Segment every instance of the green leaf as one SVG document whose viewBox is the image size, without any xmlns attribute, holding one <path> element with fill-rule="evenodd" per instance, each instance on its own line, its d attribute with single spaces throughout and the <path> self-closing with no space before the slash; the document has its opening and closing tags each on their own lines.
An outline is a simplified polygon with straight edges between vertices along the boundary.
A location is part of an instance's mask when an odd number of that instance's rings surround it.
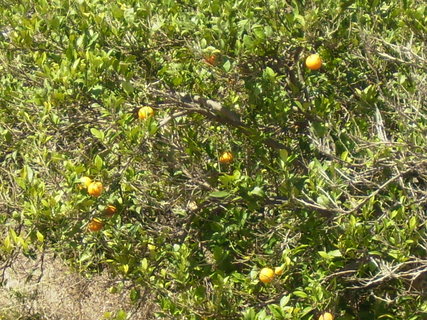
<svg viewBox="0 0 427 320">
<path fill-rule="evenodd" d="M 227 187 L 228 186 L 233 182 L 236 180 L 234 175 L 230 175 L 224 174 L 218 178 L 222 185 Z"/>
<path fill-rule="evenodd" d="M 5 252 L 10 252 L 13 248 L 14 246 L 10 238 L 10 236 L 6 236 L 3 241 L 3 248 L 4 246 L 3 250 L 7 251 Z"/>
<path fill-rule="evenodd" d="M 229 192 L 225 191 L 214 191 L 209 194 L 210 197 L 217 198 L 222 198 L 226 197 L 230 195 Z"/>
<path fill-rule="evenodd" d="M 123 11 L 118 5 L 114 4 L 111 7 L 111 11 L 113 15 L 114 18 L 119 20 L 120 19 L 123 17 L 124 13 Z"/>
<path fill-rule="evenodd" d="M 313 307 L 309 306 L 308 306 L 304 308 L 301 313 L 301 317 L 303 317 L 309 313 L 313 310 Z"/>
<path fill-rule="evenodd" d="M 123 310 L 119 310 L 116 315 L 114 319 L 117 320 L 126 320 L 127 316 L 127 313 Z"/>
<path fill-rule="evenodd" d="M 143 258 L 141 262 L 141 270 L 143 271 L 147 271 L 148 269 L 148 262 L 147 258 Z"/>
<path fill-rule="evenodd" d="M 273 316 L 277 319 L 282 319 L 286 316 L 285 315 L 283 311 L 280 306 L 273 304 L 269 304 L 268 307 Z"/>
<path fill-rule="evenodd" d="M 98 155 L 96 155 L 95 158 L 94 162 L 95 166 L 98 170 L 101 170 L 103 165 L 104 161 L 102 161 L 102 158 Z"/>
<path fill-rule="evenodd" d="M 256 186 L 252 189 L 254 190 L 249 191 L 248 194 L 250 196 L 255 195 L 261 197 L 263 197 L 265 194 L 262 188 L 261 188 L 257 186 Z"/>
<path fill-rule="evenodd" d="M 131 301 L 136 302 L 140 297 L 140 290 L 135 289 L 131 289 L 130 293 L 130 297 Z"/>
<path fill-rule="evenodd" d="M 154 121 L 151 117 L 149 120 L 149 126 L 148 124 L 149 129 L 149 133 L 152 135 L 154 135 L 158 130 L 158 122 Z"/>
<path fill-rule="evenodd" d="M 294 295 L 301 298 L 307 298 L 308 296 L 305 292 L 298 290 L 297 290 L 293 292 Z"/>
<path fill-rule="evenodd" d="M 283 308 L 289 303 L 291 297 L 289 296 L 291 295 L 286 295 L 282 297 L 280 301 L 280 307 Z"/>
<path fill-rule="evenodd" d="M 103 162 L 102 158 L 98 155 L 96 155 L 94 160 L 94 164 L 97 169 L 100 170 L 101 170 L 103 166 Z"/>
<path fill-rule="evenodd" d="M 258 314 L 257 313 L 256 320 L 267 320 L 271 319 L 271 316 L 268 316 L 265 310 L 261 310 Z"/>
<path fill-rule="evenodd" d="M 101 131 L 95 128 L 91 128 L 90 131 L 92 134 L 93 135 L 97 138 L 102 141 L 103 139 L 104 141 L 104 133 Z"/>
<path fill-rule="evenodd" d="M 304 17 L 298 14 L 297 13 L 294 17 L 296 21 L 297 20 L 301 25 L 301 26 L 305 26 L 305 22 L 306 22 Z"/>
<path fill-rule="evenodd" d="M 258 26 L 253 29 L 253 34 L 254 32 L 255 37 L 262 40 L 265 39 L 265 32 L 264 28 L 260 27 L 262 26 Z"/>
<path fill-rule="evenodd" d="M 243 314 L 243 320 L 255 320 L 256 314 L 255 310 L 253 309 L 255 308 L 250 308 L 246 310 Z"/>
<path fill-rule="evenodd" d="M 95 97 L 99 97 L 102 93 L 104 89 L 105 88 L 101 85 L 94 85 L 96 86 L 92 87 L 90 91 L 93 96 Z"/>
<path fill-rule="evenodd" d="M 38 241 L 43 243 L 44 241 L 44 237 L 42 233 L 38 231 L 36 233 L 37 239 Z"/>
<path fill-rule="evenodd" d="M 109 293 L 114 294 L 118 292 L 118 288 L 117 286 L 113 286 L 108 289 Z"/>
<path fill-rule="evenodd" d="M 414 216 L 410 218 L 409 223 L 409 229 L 410 231 L 414 231 L 417 225 L 417 218 Z"/>
<path fill-rule="evenodd" d="M 327 128 L 326 127 L 323 123 L 317 122 L 313 122 L 312 125 L 312 127 L 317 136 L 321 138 L 324 137 L 327 132 Z"/>
<path fill-rule="evenodd" d="M 26 165 L 22 168 L 21 175 L 22 179 L 26 179 L 28 182 L 32 182 L 34 175 L 34 173 L 31 167 L 27 165 Z"/>
<path fill-rule="evenodd" d="M 331 260 L 332 258 L 327 252 L 323 251 L 319 251 L 318 254 L 323 258 L 327 260 Z"/>
<path fill-rule="evenodd" d="M 342 151 L 341 157 L 340 155 L 341 160 L 348 162 L 351 162 L 351 158 L 348 151 L 347 150 L 343 152 Z"/>
<path fill-rule="evenodd" d="M 231 69 L 231 63 L 228 59 L 223 65 L 223 69 L 227 72 L 229 72 Z"/>
<path fill-rule="evenodd" d="M 129 272 L 129 265 L 127 264 L 125 264 L 121 266 L 122 271 L 126 274 Z"/>
<path fill-rule="evenodd" d="M 287 150 L 283 149 L 281 149 L 279 150 L 279 154 L 281 161 L 283 161 L 285 164 L 288 159 L 288 154 Z"/>
<path fill-rule="evenodd" d="M 334 251 L 329 251 L 328 254 L 329 255 L 332 257 L 342 257 L 342 255 L 340 251 L 341 250 L 332 250 Z"/>
<path fill-rule="evenodd" d="M 14 229 L 9 229 L 9 234 L 14 243 L 18 243 L 18 236 L 15 231 Z"/>
<path fill-rule="evenodd" d="M 127 94 L 132 94 L 134 90 L 134 88 L 132 84 L 128 81 L 123 81 L 122 84 L 123 89 L 124 89 Z"/>
<path fill-rule="evenodd" d="M 272 68 L 268 67 L 264 70 L 264 75 L 268 78 L 275 78 L 276 76 L 276 74 Z"/>
</svg>

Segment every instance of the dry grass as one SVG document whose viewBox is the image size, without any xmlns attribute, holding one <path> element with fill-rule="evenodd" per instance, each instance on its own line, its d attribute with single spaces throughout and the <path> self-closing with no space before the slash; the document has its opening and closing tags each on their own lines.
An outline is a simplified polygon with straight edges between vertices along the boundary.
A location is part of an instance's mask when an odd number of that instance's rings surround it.
<svg viewBox="0 0 427 320">
<path fill-rule="evenodd" d="M 39 319 L 84 320 L 114 319 L 116 314 L 121 310 L 125 311 L 131 320 L 148 319 L 153 319 L 153 302 L 148 291 L 143 294 L 146 298 L 141 305 L 135 305 L 130 302 L 129 291 L 125 289 L 113 294 L 107 289 L 114 285 L 117 285 L 118 281 L 112 278 L 106 273 L 99 274 L 89 279 L 70 270 L 64 262 L 50 254 L 45 254 L 43 260 L 33 260 L 22 255 L 15 259 L 12 265 L 4 271 L 4 285 L 0 289 L 0 319 L 9 320 Z"/>
</svg>

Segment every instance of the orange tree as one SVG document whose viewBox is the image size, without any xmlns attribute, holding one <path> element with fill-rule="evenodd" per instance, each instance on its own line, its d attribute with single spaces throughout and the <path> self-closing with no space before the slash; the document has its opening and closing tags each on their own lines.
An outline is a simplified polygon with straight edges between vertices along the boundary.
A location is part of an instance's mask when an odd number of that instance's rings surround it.
<svg viewBox="0 0 427 320">
<path fill-rule="evenodd" d="M 141 289 L 150 288 L 158 302 L 157 317 L 168 319 L 313 319 L 327 311 L 340 319 L 424 319 L 427 311 L 425 281 L 427 268 L 425 211 L 426 157 L 425 137 L 426 5 L 417 0 L 397 1 L 265 1 L 225 0 L 171 1 L 165 0 L 105 2 L 96 0 L 27 0 L 17 3 L 7 0 L 0 6 L 0 118 L 2 229 L 1 252 L 4 271 L 19 251 L 36 257 L 44 247 L 53 248 L 81 272 L 90 273 L 105 269 L 130 284 L 132 302 L 141 303 Z M 259 281 L 259 271 L 265 267 L 282 269 L 268 284 Z M 104 186 L 91 196 L 81 181 L 84 176 Z M 306 58 L 315 53 L 322 59 L 308 70 Z M 107 214 L 111 205 L 116 214 Z"/>
</svg>

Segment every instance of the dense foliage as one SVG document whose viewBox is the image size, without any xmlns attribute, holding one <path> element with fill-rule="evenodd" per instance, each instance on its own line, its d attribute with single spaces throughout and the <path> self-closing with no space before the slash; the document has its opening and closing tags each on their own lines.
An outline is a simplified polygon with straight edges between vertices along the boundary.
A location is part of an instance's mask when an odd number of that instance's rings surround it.
<svg viewBox="0 0 427 320">
<path fill-rule="evenodd" d="M 54 248 L 78 270 L 88 274 L 105 268 L 132 288 L 130 299 L 140 304 L 142 288 L 150 287 L 158 302 L 157 319 L 316 319 L 324 310 L 333 313 L 337 319 L 425 319 L 427 312 L 426 289 L 427 257 L 426 224 L 427 144 L 427 83 L 426 79 L 427 7 L 424 1 L 326 0 L 182 0 L 112 1 L 90 0 L 3 0 L 0 7 L 0 189 L 2 237 L 0 251 L 4 270 L 19 250 L 36 257 L 45 248 Z M 80 182 L 82 175 L 103 183 L 104 191 L 100 197 L 90 196 Z M 283 273 L 268 284 L 258 281 L 260 268 L 283 266 Z M 316 52 L 323 58 L 323 66 L 316 72 L 305 68 L 305 57 Z M 100 219 L 104 225 L 98 233 L 86 230 L 91 218 Z M 137 112 L 142 105 L 154 108 L 154 115 L 141 120 Z M 108 204 L 118 207 L 112 218 L 102 213 Z M 218 161 L 225 150 L 232 153 L 233 161 Z"/>
</svg>

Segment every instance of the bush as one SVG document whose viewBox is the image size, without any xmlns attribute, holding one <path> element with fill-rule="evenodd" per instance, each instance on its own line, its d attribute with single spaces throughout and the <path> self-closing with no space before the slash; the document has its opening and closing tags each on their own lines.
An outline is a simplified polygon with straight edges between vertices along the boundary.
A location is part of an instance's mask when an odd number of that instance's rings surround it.
<svg viewBox="0 0 427 320">
<path fill-rule="evenodd" d="M 2 225 L 3 235 L 1 254 L 9 262 L 19 250 L 34 256 L 45 246 L 54 248 L 83 273 L 106 269 L 132 283 L 131 301 L 140 302 L 140 289 L 148 287 L 155 291 L 160 309 L 156 317 L 168 319 L 313 319 L 328 310 L 341 319 L 424 319 L 426 315 L 426 233 L 425 220 L 426 152 L 425 129 L 426 5 L 419 1 L 273 1 L 127 1 L 105 3 L 97 0 L 49 1 L 39 0 L 1 6 L 0 33 L 1 77 L 0 102 Z M 79 181 L 82 175 L 103 183 L 104 189 L 100 197 L 91 197 Z M 283 274 L 267 285 L 257 280 L 260 268 L 283 266 Z M 318 52 L 324 63 L 318 71 L 305 68 L 305 57 Z M 94 218 L 102 220 L 102 230 L 89 232 L 86 225 Z M 137 111 L 145 105 L 154 109 L 154 114 L 139 120 Z M 233 162 L 219 161 L 223 152 L 232 152 Z M 111 204 L 118 210 L 112 217 L 103 212 Z"/>
</svg>

